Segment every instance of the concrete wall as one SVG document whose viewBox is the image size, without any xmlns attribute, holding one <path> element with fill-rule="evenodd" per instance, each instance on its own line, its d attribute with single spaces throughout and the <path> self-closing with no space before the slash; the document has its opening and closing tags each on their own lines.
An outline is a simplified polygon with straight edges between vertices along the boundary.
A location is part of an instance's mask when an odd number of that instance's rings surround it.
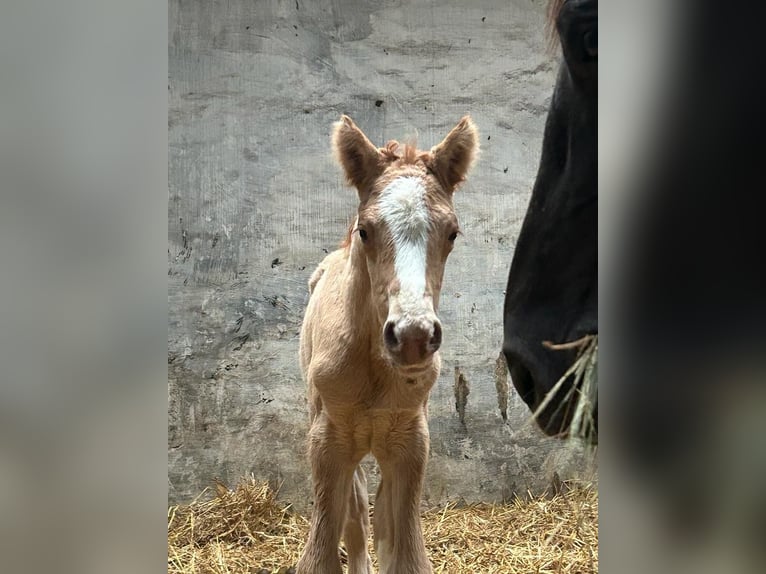
<svg viewBox="0 0 766 574">
<path fill-rule="evenodd" d="M 507 273 L 537 167 L 545 117 L 554 81 L 556 57 L 544 54 L 543 4 L 540 0 L 420 1 L 416 2 L 328 0 L 245 1 L 171 0 L 169 39 L 169 196 L 168 473 L 170 502 L 188 501 L 216 476 L 232 483 L 248 473 L 282 483 L 282 497 L 305 510 L 309 495 L 309 471 L 303 454 L 308 412 L 297 360 L 299 329 L 307 296 L 307 279 L 317 263 L 339 243 L 356 206 L 355 191 L 343 186 L 340 170 L 330 157 L 329 138 L 332 122 L 347 112 L 376 144 L 415 135 L 424 149 L 438 142 L 465 112 L 472 114 L 481 132 L 482 154 L 468 182 L 455 198 L 463 233 L 447 264 L 440 313 L 444 326 L 443 371 L 430 402 L 431 453 L 425 503 L 439 504 L 448 499 L 495 500 L 547 486 L 554 469 L 564 478 L 581 474 L 589 457 L 577 446 L 546 438 L 528 423 L 529 412 L 507 381 L 507 423 L 501 415 L 505 368 L 496 383 L 496 363 L 502 339 L 502 304 Z M 470 392 L 459 401 L 454 386 L 456 365 L 468 381 Z M 373 490 L 377 478 L 373 463 L 368 463 Z"/>
</svg>

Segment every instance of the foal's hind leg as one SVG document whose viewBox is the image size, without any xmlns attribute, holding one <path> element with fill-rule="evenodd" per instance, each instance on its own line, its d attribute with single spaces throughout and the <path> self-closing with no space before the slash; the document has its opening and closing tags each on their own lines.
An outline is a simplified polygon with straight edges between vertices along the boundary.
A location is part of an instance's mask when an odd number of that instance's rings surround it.
<svg viewBox="0 0 766 574">
<path fill-rule="evenodd" d="M 313 423 L 310 431 L 309 454 L 311 465 L 314 496 L 314 507 L 311 518 L 308 540 L 296 569 L 296 574 L 342 574 L 342 569 L 338 554 L 338 548 L 352 489 L 355 464 L 353 463 L 349 445 L 335 433 L 324 415 L 319 413 Z"/>
<path fill-rule="evenodd" d="M 343 535 L 348 555 L 349 574 L 372 574 L 372 565 L 367 550 L 367 544 L 369 532 L 369 519 L 367 486 L 365 474 L 361 467 L 357 467 L 354 476 L 345 527 Z"/>
</svg>

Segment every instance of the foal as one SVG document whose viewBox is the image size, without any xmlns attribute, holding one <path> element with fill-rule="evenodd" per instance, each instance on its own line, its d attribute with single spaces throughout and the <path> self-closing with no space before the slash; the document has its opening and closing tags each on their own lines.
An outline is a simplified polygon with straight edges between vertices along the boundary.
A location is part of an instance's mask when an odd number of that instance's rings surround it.
<svg viewBox="0 0 766 574">
<path fill-rule="evenodd" d="M 349 117 L 343 115 L 333 131 L 333 149 L 349 184 L 357 188 L 359 202 L 357 218 L 342 248 L 326 256 L 309 280 L 310 299 L 305 314 L 300 343 L 301 370 L 307 382 L 310 408 L 309 454 L 312 471 L 314 504 L 308 541 L 297 567 L 297 574 L 341 574 L 338 546 L 342 534 L 348 554 L 349 574 L 372 573 L 367 547 L 369 529 L 367 483 L 359 462 L 371 451 L 383 474 L 374 505 L 374 544 L 382 574 L 419 574 L 432 572 L 422 536 L 419 507 L 429 447 L 427 399 L 440 371 L 439 349 L 443 331 L 436 314 L 445 264 L 459 230 L 452 200 L 453 192 L 464 179 L 478 150 L 478 133 L 469 116 L 464 117 L 437 146 L 426 152 L 391 141 L 384 149 L 375 147 Z"/>
</svg>

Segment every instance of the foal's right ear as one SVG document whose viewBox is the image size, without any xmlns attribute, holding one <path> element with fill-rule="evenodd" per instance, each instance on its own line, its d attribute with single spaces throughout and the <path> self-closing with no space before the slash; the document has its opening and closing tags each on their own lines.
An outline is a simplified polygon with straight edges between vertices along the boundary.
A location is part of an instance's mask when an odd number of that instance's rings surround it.
<svg viewBox="0 0 766 574">
<path fill-rule="evenodd" d="M 335 125 L 332 137 L 333 151 L 336 158 L 343 168 L 347 182 L 357 188 L 360 198 L 363 199 L 369 192 L 372 185 L 385 168 L 385 158 L 348 116 L 344 115 Z"/>
</svg>

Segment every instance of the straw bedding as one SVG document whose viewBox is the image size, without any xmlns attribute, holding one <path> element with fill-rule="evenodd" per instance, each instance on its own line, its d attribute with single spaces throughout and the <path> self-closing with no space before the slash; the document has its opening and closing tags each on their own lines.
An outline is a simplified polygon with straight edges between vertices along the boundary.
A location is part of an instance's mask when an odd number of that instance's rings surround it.
<svg viewBox="0 0 766 574">
<path fill-rule="evenodd" d="M 598 491 L 589 483 L 558 483 L 554 492 L 540 496 L 517 498 L 506 504 L 450 505 L 423 513 L 423 525 L 427 548 L 436 573 L 493 573 L 586 574 L 598 572 Z M 192 504 L 172 507 L 168 509 L 168 573 L 173 574 L 267 574 L 287 574 L 297 561 L 308 531 L 308 520 L 277 500 L 276 494 L 266 482 L 244 479 L 232 490 L 217 482 L 212 497 L 207 489 Z M 370 539 L 370 550 L 376 572 L 377 566 Z M 346 553 L 340 548 L 341 558 Z"/>
</svg>

